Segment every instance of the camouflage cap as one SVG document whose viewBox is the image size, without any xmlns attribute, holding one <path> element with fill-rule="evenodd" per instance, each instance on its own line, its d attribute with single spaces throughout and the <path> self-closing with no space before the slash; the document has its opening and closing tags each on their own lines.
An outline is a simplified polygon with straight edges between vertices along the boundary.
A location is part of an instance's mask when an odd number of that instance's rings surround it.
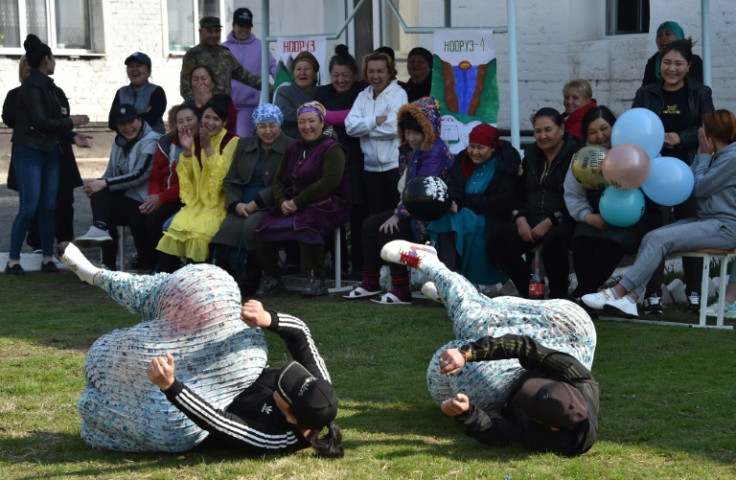
<svg viewBox="0 0 736 480">
<path fill-rule="evenodd" d="M 220 19 L 217 17 L 212 16 L 208 16 L 200 19 L 199 23 L 200 27 L 201 28 L 222 27 L 220 23 Z"/>
</svg>

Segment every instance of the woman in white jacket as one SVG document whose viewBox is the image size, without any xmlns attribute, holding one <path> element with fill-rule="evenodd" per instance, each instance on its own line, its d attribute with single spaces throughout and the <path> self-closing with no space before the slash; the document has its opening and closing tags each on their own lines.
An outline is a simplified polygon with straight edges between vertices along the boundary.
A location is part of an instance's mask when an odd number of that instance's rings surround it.
<svg viewBox="0 0 736 480">
<path fill-rule="evenodd" d="M 400 107 L 408 102 L 406 93 L 396 79 L 397 72 L 390 56 L 382 52 L 373 52 L 363 57 L 362 68 L 363 78 L 370 84 L 358 96 L 345 121 L 347 135 L 360 138 L 361 148 L 364 154 L 364 179 L 369 209 L 371 214 L 393 208 L 398 202 L 399 194 L 396 187 L 399 180 L 398 166 L 399 144 L 397 122 L 397 114 Z"/>
</svg>

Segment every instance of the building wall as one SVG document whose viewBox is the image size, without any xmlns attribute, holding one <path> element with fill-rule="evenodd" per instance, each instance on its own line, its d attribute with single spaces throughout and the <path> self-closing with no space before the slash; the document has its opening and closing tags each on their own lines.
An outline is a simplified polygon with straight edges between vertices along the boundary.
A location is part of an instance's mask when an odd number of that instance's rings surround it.
<svg viewBox="0 0 736 480">
<path fill-rule="evenodd" d="M 575 0 L 517 0 L 520 112 L 523 130 L 530 128 L 528 116 L 542 106 L 562 107 L 562 85 L 568 80 L 580 77 L 591 80 L 598 103 L 609 105 L 617 114 L 627 110 L 640 83 L 646 61 L 655 51 L 654 39 L 656 26 L 664 20 L 674 19 L 682 25 L 687 35 L 698 41 L 694 50 L 701 56 L 700 2 L 692 0 L 651 0 L 651 25 L 649 34 L 606 37 L 604 33 L 605 14 L 603 1 Z M 55 80 L 65 91 L 70 99 L 73 112 L 88 114 L 94 122 L 105 122 L 108 110 L 117 88 L 127 83 L 123 60 L 132 52 L 139 50 L 151 55 L 153 65 L 152 82 L 164 87 L 170 106 L 180 101 L 177 82 L 182 57 L 169 55 L 165 47 L 165 0 L 102 0 L 101 4 L 104 36 L 104 56 L 92 58 L 58 58 Z M 714 101 L 717 107 L 736 109 L 736 91 L 730 88 L 730 80 L 736 73 L 734 43 L 730 38 L 736 19 L 736 12 L 730 0 L 710 0 Z M 335 30 L 342 24 L 348 0 L 316 1 L 272 0 L 270 34 L 307 34 Z M 506 0 L 452 0 L 452 26 L 484 26 L 507 25 Z M 498 58 L 498 71 L 501 102 L 499 126 L 508 128 L 509 117 L 508 58 L 508 34 L 498 34 L 494 37 Z M 417 9 L 415 17 L 401 7 L 408 23 L 416 19 L 416 26 L 442 26 L 443 0 L 406 0 L 405 4 Z M 17 84 L 17 56 L 0 57 L 0 74 L 5 81 L 0 84 L 0 99 Z M 262 38 L 262 21 L 261 2 L 236 0 L 234 6 L 250 6 L 255 16 L 254 33 Z M 431 48 L 431 35 L 402 36 L 402 42 L 414 43 Z M 230 18 L 223 19 L 224 31 L 229 32 Z M 338 41 L 328 43 L 328 54 Z"/>
</svg>

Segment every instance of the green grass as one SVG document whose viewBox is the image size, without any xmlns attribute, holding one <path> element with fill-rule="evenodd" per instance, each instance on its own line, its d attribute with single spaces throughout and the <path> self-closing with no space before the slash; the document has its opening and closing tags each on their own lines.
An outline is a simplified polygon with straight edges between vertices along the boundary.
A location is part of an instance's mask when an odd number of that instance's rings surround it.
<svg viewBox="0 0 736 480">
<path fill-rule="evenodd" d="M 50 275 L 31 273 L 22 278 L 0 276 L 0 479 L 132 478 L 137 479 L 306 478 L 332 479 L 439 478 L 539 479 L 736 479 L 736 380 L 736 344 L 733 331 L 709 330 L 597 321 L 598 343 L 593 371 L 601 387 L 600 438 L 589 453 L 572 459 L 512 447 L 492 448 L 463 435 L 451 419 L 443 416 L 426 391 L 425 372 L 431 355 L 454 336 L 444 310 L 426 303 L 421 306 L 392 308 L 363 302 L 347 302 L 338 297 L 303 299 L 295 296 L 274 299 L 265 305 L 297 315 L 307 321 L 326 360 L 342 402 L 338 422 L 344 430 L 345 459 L 337 461 L 317 460 L 309 450 L 285 457 L 247 458 L 235 451 L 203 448 L 180 454 L 135 454 L 92 450 L 81 441 L 76 402 L 84 388 L 83 365 L 87 348 L 103 333 L 139 322 L 98 289 L 82 284 L 69 273 Z M 269 333 L 271 363 L 277 365 L 288 358 L 280 339 Z M 666 311 L 666 319 L 696 321 L 695 317 L 674 308 Z"/>
</svg>

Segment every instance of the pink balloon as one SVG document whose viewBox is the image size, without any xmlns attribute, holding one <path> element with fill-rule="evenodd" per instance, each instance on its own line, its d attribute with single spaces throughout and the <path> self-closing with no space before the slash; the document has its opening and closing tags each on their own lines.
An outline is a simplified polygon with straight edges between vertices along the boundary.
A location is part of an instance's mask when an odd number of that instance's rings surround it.
<svg viewBox="0 0 736 480">
<path fill-rule="evenodd" d="M 640 187 L 648 178 L 651 168 L 650 159 L 645 150 L 635 144 L 624 143 L 613 147 L 609 150 L 604 159 L 601 167 L 605 180 L 611 185 L 621 190 L 629 190 Z"/>
</svg>

